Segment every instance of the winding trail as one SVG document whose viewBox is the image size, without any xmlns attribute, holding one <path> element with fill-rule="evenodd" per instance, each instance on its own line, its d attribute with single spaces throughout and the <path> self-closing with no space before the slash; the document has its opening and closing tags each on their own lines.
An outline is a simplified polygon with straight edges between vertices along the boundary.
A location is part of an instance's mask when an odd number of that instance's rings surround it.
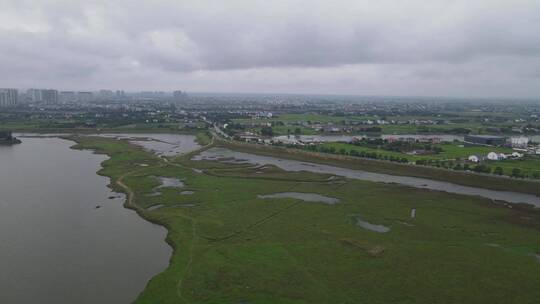
<svg viewBox="0 0 540 304">
<path fill-rule="evenodd" d="M 191 266 L 193 262 L 194 251 L 195 243 L 197 237 L 196 222 L 193 218 L 187 216 L 181 215 L 176 216 L 189 220 L 191 222 L 192 232 L 192 239 L 191 244 L 189 248 L 188 255 L 188 261 L 186 265 L 184 270 L 184 274 L 180 276 L 177 285 L 177 296 L 185 303 L 190 303 L 182 294 L 182 287 L 184 282 L 184 278 L 191 272 Z M 124 182 L 124 178 L 138 171 L 139 170 L 135 170 L 126 173 L 122 175 L 116 180 L 116 184 L 123 189 L 126 193 L 127 197 L 126 202 L 126 206 L 139 211 L 143 212 L 146 211 L 135 203 L 135 194 L 133 190 L 128 186 Z M 167 160 L 164 161 L 167 162 Z"/>
<path fill-rule="evenodd" d="M 190 217 L 180 215 L 180 217 L 190 220 L 192 229 L 192 240 L 191 245 L 189 249 L 188 261 L 185 267 L 183 275 L 181 275 L 178 281 L 177 286 L 177 295 L 179 299 L 186 303 L 191 303 L 183 296 L 182 292 L 182 289 L 184 281 L 184 278 L 190 274 L 191 272 L 191 267 L 193 263 L 193 261 L 194 253 L 193 253 L 195 245 L 196 238 L 198 237 L 196 227 L 196 223 L 194 219 Z"/>
<path fill-rule="evenodd" d="M 142 209 L 134 203 L 135 194 L 123 181 L 124 178 L 129 175 L 135 172 L 136 171 L 132 171 L 127 173 L 126 173 L 121 176 L 116 180 L 116 184 L 122 188 L 126 193 L 127 194 L 126 205 L 134 209 L 138 210 Z"/>
</svg>

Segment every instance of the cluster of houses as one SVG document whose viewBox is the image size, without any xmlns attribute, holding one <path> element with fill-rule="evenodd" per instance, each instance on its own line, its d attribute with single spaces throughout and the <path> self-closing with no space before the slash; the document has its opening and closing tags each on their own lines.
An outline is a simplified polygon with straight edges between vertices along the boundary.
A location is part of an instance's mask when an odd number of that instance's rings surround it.
<svg viewBox="0 0 540 304">
<path fill-rule="evenodd" d="M 395 137 L 391 136 L 393 137 L 387 137 L 386 140 L 390 143 L 402 141 L 401 142 L 417 143 L 434 144 L 439 144 L 443 141 L 441 137 L 435 136 L 428 136 L 408 137 Z"/>
<path fill-rule="evenodd" d="M 366 120 L 356 121 L 344 120 L 342 125 L 337 125 L 332 123 L 310 122 L 295 122 L 291 124 L 296 125 L 302 125 L 306 127 L 309 127 L 319 132 L 332 133 L 341 133 L 339 132 L 349 133 L 357 131 L 362 131 L 366 129 L 365 126 L 393 125 L 435 125 L 440 123 L 436 121 L 426 120 L 393 121 L 395 120 L 388 121 L 381 119 L 377 119 L 373 120 L 370 119 Z"/>
<path fill-rule="evenodd" d="M 518 152 L 514 152 L 510 154 L 499 153 L 495 152 L 490 152 L 484 157 L 477 155 L 472 155 L 468 157 L 469 162 L 477 163 L 483 160 L 498 161 L 508 159 L 518 159 L 523 157 L 524 155 Z"/>
<path fill-rule="evenodd" d="M 246 142 L 257 143 L 264 142 L 263 138 L 259 135 L 255 133 L 251 132 L 242 132 L 233 136 L 234 139 L 237 140 Z"/>
</svg>

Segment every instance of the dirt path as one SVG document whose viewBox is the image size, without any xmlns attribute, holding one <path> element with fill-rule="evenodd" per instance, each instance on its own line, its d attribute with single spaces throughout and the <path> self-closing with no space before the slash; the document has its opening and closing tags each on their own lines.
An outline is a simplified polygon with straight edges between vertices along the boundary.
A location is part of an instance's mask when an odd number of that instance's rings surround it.
<svg viewBox="0 0 540 304">
<path fill-rule="evenodd" d="M 142 209 L 134 203 L 135 195 L 135 194 L 123 181 L 124 178 L 129 175 L 134 173 L 136 171 L 132 171 L 127 173 L 126 173 L 121 176 L 116 180 L 116 184 L 122 188 L 126 193 L 127 197 L 126 201 L 126 205 L 131 208 L 138 210 Z"/>
<path fill-rule="evenodd" d="M 184 279 L 187 276 L 191 273 L 191 267 L 193 263 L 194 252 L 195 243 L 197 236 L 196 223 L 194 219 L 190 217 L 184 216 L 180 216 L 183 218 L 188 219 L 191 221 L 192 233 L 192 240 L 191 244 L 189 248 L 189 256 L 188 261 L 185 267 L 184 273 L 179 279 L 177 285 L 177 294 L 179 299 L 180 299 L 185 303 L 190 303 L 187 299 L 183 297 L 182 290 Z"/>
</svg>

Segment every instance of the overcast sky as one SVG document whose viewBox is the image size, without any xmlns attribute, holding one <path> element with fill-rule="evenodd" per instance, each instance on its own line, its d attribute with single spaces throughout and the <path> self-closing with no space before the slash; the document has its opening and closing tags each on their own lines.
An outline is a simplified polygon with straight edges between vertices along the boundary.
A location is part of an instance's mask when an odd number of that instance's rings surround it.
<svg viewBox="0 0 540 304">
<path fill-rule="evenodd" d="M 188 1 L 176 0 L 106 0 L 102 1 L 0 0 L 0 87 L 78 89 L 162 90 L 182 89 L 189 91 L 385 95 L 415 96 L 540 97 L 540 0 L 535 0 L 442 0 L 367 0 L 297 0 L 245 0 Z"/>
</svg>

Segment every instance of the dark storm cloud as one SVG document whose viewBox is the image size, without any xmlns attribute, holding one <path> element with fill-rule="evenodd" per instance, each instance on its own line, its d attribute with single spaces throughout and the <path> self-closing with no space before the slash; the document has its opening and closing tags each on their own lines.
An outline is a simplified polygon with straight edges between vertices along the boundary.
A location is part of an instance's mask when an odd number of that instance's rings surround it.
<svg viewBox="0 0 540 304">
<path fill-rule="evenodd" d="M 450 94 L 463 89 L 459 76 L 474 84 L 472 95 L 491 94 L 493 83 L 505 83 L 523 95 L 532 96 L 540 92 L 533 84 L 540 68 L 540 1 L 414 1 L 341 1 L 279 1 L 179 1 L 175 0 L 149 1 L 56 1 L 0 0 L 0 64 L 4 72 L 0 77 L 0 83 L 17 86 L 55 85 L 59 86 L 84 85 L 93 89 L 104 84 L 119 86 L 145 85 L 149 87 L 172 88 L 180 82 L 196 89 L 262 91 L 266 89 L 294 91 L 308 90 L 343 93 L 431 93 Z M 259 85 L 255 80 L 264 82 L 266 86 Z"/>
</svg>

